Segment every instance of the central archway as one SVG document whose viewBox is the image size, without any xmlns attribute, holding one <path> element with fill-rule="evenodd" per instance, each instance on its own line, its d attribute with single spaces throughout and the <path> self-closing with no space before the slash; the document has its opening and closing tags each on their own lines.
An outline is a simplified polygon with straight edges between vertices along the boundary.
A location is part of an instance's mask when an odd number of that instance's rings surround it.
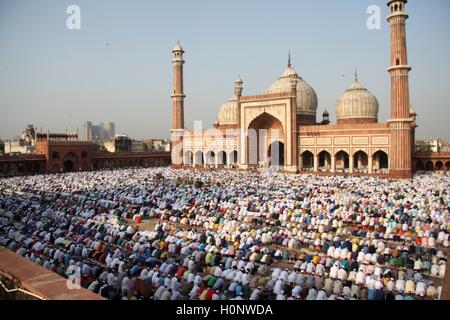
<svg viewBox="0 0 450 320">
<path fill-rule="evenodd" d="M 76 154 L 72 152 L 69 152 L 64 156 L 63 169 L 64 172 L 71 172 L 77 170 L 78 170 L 78 158 Z"/>
<path fill-rule="evenodd" d="M 66 160 L 64 163 L 64 171 L 66 172 L 70 172 L 74 171 L 74 164 L 72 160 Z"/>
<path fill-rule="evenodd" d="M 268 155 L 267 155 L 269 160 L 268 163 L 271 166 L 284 166 L 285 162 L 284 155 L 284 143 L 283 143 L 279 141 L 275 141 L 269 145 L 268 151 Z"/>
<path fill-rule="evenodd" d="M 264 112 L 253 120 L 249 125 L 248 130 L 247 145 L 248 165 L 253 166 L 258 165 L 264 163 L 264 164 L 277 166 L 280 165 L 284 165 L 285 159 L 285 138 L 283 126 L 280 120 L 269 114 Z M 278 162 L 275 158 L 278 158 Z"/>
</svg>

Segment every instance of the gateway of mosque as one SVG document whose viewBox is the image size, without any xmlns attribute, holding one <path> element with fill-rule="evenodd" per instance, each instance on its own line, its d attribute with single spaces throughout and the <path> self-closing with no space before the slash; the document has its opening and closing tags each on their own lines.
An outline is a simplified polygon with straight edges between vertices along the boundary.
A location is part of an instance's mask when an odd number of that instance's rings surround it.
<svg viewBox="0 0 450 320">
<path fill-rule="evenodd" d="M 292 68 L 290 56 L 286 71 L 261 95 L 243 96 L 243 82 L 239 76 L 235 82 L 235 93 L 220 109 L 213 129 L 188 131 L 184 125 L 184 102 L 183 77 L 184 51 L 179 42 L 173 50 L 173 118 L 171 134 L 172 138 L 172 162 L 174 166 L 234 167 L 244 169 L 273 166 L 285 171 L 294 173 L 306 171 L 357 174 L 380 174 L 395 178 L 411 178 L 417 161 L 413 159 L 416 122 L 416 114 L 410 105 L 408 76 L 411 68 L 408 63 L 406 37 L 406 22 L 408 15 L 405 10 L 406 0 L 393 0 L 388 3 L 390 13 L 387 18 L 391 29 L 391 65 L 388 69 L 391 80 L 391 96 L 390 119 L 383 123 L 378 121 L 379 104 L 377 98 L 361 84 L 356 73 L 354 81 L 337 101 L 336 108 L 337 124 L 330 124 L 328 111 L 324 111 L 322 121 L 318 124 L 317 117 L 318 100 L 315 90 Z"/>
</svg>

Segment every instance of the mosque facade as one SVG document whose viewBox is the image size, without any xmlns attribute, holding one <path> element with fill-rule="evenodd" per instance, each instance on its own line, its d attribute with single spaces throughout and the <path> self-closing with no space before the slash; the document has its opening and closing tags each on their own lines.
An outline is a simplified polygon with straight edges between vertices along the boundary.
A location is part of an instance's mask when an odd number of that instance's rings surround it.
<svg viewBox="0 0 450 320">
<path fill-rule="evenodd" d="M 406 39 L 406 22 L 408 15 L 405 10 L 407 0 L 394 0 L 388 2 L 389 12 L 388 20 L 391 31 L 391 65 L 388 69 L 391 80 L 391 95 L 390 118 L 387 122 L 378 122 L 379 104 L 377 99 L 359 80 L 356 71 L 354 81 L 336 102 L 336 124 L 330 124 L 328 111 L 323 112 L 321 122 L 317 121 L 318 98 L 315 91 L 293 68 L 290 58 L 286 69 L 282 74 L 263 94 L 250 96 L 243 95 L 244 84 L 240 77 L 236 78 L 234 94 L 219 110 L 217 121 L 212 129 L 188 131 L 184 125 L 184 98 L 183 79 L 184 51 L 179 42 L 173 50 L 173 86 L 172 161 L 173 165 L 217 167 L 225 166 L 246 169 L 261 167 L 275 167 L 288 172 L 319 172 L 361 174 L 381 174 L 396 178 L 410 178 L 413 173 L 413 154 L 416 123 L 416 114 L 410 106 L 409 95 L 409 73 L 411 69 L 408 63 Z"/>
</svg>

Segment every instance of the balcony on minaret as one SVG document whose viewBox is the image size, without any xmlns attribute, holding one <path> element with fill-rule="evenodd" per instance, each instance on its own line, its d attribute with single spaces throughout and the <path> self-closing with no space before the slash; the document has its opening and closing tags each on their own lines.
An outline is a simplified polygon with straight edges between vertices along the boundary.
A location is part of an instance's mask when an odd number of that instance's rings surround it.
<svg viewBox="0 0 450 320">
<path fill-rule="evenodd" d="M 407 1 L 408 0 L 391 0 L 387 5 L 389 6 L 390 10 L 390 15 L 388 16 L 388 20 L 392 17 L 398 16 L 402 16 L 406 18 L 407 19 L 408 18 L 408 14 L 406 12 L 405 8 Z"/>
<path fill-rule="evenodd" d="M 391 13 L 401 12 L 405 12 L 405 5 L 407 2 L 407 0 L 391 0 L 393 1 L 389 1 L 388 6 L 390 7 Z"/>
<path fill-rule="evenodd" d="M 173 58 L 172 62 L 179 62 L 184 63 L 183 57 L 184 51 L 182 47 L 179 42 L 178 42 L 172 51 L 173 55 Z"/>
</svg>

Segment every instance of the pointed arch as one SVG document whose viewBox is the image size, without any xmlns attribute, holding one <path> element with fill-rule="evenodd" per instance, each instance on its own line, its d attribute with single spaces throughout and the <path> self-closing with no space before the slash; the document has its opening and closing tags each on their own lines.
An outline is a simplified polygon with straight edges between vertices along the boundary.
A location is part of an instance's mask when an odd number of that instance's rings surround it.
<svg viewBox="0 0 450 320">
<path fill-rule="evenodd" d="M 367 171 L 369 163 L 369 159 L 367 153 L 361 150 L 356 151 L 353 156 L 354 165 L 353 163 L 354 169 L 356 171 L 360 171 L 364 172 Z"/>
<path fill-rule="evenodd" d="M 184 157 L 184 161 L 183 161 L 185 165 L 193 165 L 193 155 L 192 151 L 189 150 L 185 152 Z"/>
<path fill-rule="evenodd" d="M 415 168 L 416 171 L 425 171 L 425 166 L 423 162 L 424 161 L 418 160 L 420 161 L 417 161 Z"/>
<path fill-rule="evenodd" d="M 377 150 L 377 151 L 373 153 L 372 160 L 373 166 L 373 170 L 375 173 L 388 170 L 389 168 L 389 158 L 387 153 L 382 150 Z"/>
<path fill-rule="evenodd" d="M 204 164 L 204 156 L 203 152 L 199 150 L 195 154 L 195 164 L 196 166 L 200 166 Z"/>
<path fill-rule="evenodd" d="M 286 158 L 285 137 L 283 125 L 279 119 L 267 112 L 264 112 L 257 116 L 250 122 L 248 127 L 247 148 L 249 163 L 247 164 L 254 166 L 256 165 L 273 163 L 273 164 L 278 166 L 281 161 L 284 165 L 284 159 Z M 278 161 L 272 157 L 275 156 L 268 153 L 273 150 L 272 149 L 276 151 L 275 157 L 277 155 Z M 282 149 L 282 154 L 278 153 Z M 277 146 L 273 144 L 277 142 Z"/>
<path fill-rule="evenodd" d="M 426 172 L 427 171 L 434 171 L 434 167 L 435 167 L 433 162 L 431 161 L 427 161 L 425 165 Z"/>
<path fill-rule="evenodd" d="M 342 150 L 339 150 L 335 155 L 335 162 L 336 160 L 335 168 L 337 171 L 341 171 L 344 172 L 350 169 L 350 160 L 349 155 L 346 151 Z"/>
<path fill-rule="evenodd" d="M 226 152 L 222 150 L 223 151 L 218 152 L 217 157 L 217 162 L 219 166 L 222 166 L 227 165 L 228 161 L 227 160 L 227 156 Z"/>
<path fill-rule="evenodd" d="M 209 166 L 214 166 L 215 164 L 216 159 L 216 155 L 214 151 L 208 151 L 206 155 L 206 162 L 205 164 Z"/>
<path fill-rule="evenodd" d="M 323 150 L 318 153 L 318 159 L 319 163 L 318 164 L 318 168 L 323 171 L 328 171 L 330 170 L 332 166 L 331 159 L 331 155 L 328 151 L 324 150 Z"/>
<path fill-rule="evenodd" d="M 310 171 L 314 168 L 314 156 L 312 152 L 308 150 L 307 150 L 303 152 L 302 153 L 300 157 L 301 157 L 301 170 Z"/>
</svg>

